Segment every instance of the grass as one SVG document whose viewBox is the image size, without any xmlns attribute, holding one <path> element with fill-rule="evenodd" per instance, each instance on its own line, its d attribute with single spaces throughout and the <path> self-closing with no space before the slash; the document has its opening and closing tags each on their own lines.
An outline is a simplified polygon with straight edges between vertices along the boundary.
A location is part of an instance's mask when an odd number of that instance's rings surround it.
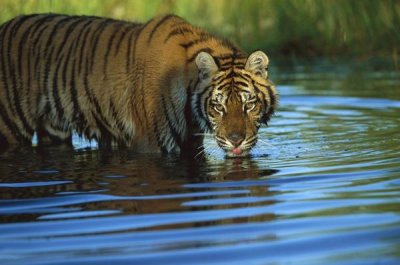
<svg viewBox="0 0 400 265">
<path fill-rule="evenodd" d="M 174 13 L 185 18 L 194 24 L 203 27 L 212 32 L 230 39 L 248 51 L 262 49 L 272 56 L 283 58 L 350 58 L 367 63 L 373 58 L 380 58 L 394 68 L 399 69 L 400 59 L 400 2 L 395 0 L 262 0 L 112 0 L 93 0 L 89 1 L 75 0 L 0 0 L 0 23 L 20 14 L 51 12 L 58 13 L 96 15 L 135 21 L 145 21 L 157 14 Z"/>
</svg>

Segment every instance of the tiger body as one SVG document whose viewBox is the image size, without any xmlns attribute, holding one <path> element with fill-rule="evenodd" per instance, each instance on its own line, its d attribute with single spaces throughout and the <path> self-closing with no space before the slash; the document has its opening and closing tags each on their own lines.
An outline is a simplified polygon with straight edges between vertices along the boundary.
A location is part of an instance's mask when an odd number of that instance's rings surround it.
<svg viewBox="0 0 400 265">
<path fill-rule="evenodd" d="M 226 40 L 217 38 L 174 15 L 157 17 L 144 24 L 139 24 L 99 17 L 71 16 L 52 14 L 37 14 L 16 17 L 0 27 L 0 146 L 16 144 L 30 144 L 36 131 L 39 145 L 51 143 L 71 143 L 72 132 L 89 139 L 96 139 L 101 147 L 115 144 L 129 146 L 140 152 L 176 152 L 197 149 L 201 144 L 203 132 L 216 130 L 209 112 L 213 96 L 222 99 L 220 95 L 212 95 L 216 88 L 211 84 L 223 79 L 233 85 L 243 72 L 248 59 L 243 52 Z M 276 92 L 272 84 L 266 78 L 264 102 L 270 105 L 262 110 L 270 116 L 276 107 Z M 247 79 L 252 78 L 247 71 Z"/>
</svg>

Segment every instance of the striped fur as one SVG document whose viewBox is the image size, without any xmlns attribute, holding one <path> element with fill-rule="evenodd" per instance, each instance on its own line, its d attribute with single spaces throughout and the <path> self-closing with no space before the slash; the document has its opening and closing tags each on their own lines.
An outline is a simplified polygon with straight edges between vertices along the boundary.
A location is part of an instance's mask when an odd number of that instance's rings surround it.
<svg viewBox="0 0 400 265">
<path fill-rule="evenodd" d="M 260 122 L 267 122 L 276 108 L 277 98 L 275 88 L 265 75 L 265 69 L 251 69 L 248 58 L 230 42 L 217 38 L 174 15 L 157 17 L 144 24 L 138 24 L 104 18 L 84 16 L 71 16 L 52 14 L 35 14 L 16 17 L 0 26 L 0 146 L 19 144 L 30 144 L 33 134 L 37 131 L 39 144 L 71 143 L 71 134 L 75 132 L 88 139 L 96 139 L 102 147 L 114 144 L 129 146 L 140 152 L 169 152 L 192 151 L 201 145 L 202 136 L 197 134 L 207 131 L 216 132 L 216 139 L 226 137 L 219 134 L 230 131 L 226 129 L 220 130 L 217 122 L 227 124 L 226 119 L 218 119 L 213 106 L 218 90 L 230 99 L 223 103 L 225 107 L 246 104 L 246 95 L 238 96 L 240 91 L 249 91 L 257 96 L 257 112 L 243 109 L 244 119 L 249 119 L 256 127 L 245 127 L 256 134 Z M 214 65 L 202 66 L 202 59 L 210 58 Z M 224 118 L 230 115 L 219 115 Z"/>
</svg>

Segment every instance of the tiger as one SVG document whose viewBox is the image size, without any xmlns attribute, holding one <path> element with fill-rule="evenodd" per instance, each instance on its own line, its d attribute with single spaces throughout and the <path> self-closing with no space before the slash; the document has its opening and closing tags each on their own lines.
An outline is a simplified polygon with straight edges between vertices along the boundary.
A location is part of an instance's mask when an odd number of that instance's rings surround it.
<svg viewBox="0 0 400 265">
<path fill-rule="evenodd" d="M 278 93 L 268 74 L 269 57 L 259 49 L 248 55 L 230 41 L 216 36 L 173 14 L 157 16 L 144 23 L 137 23 L 103 17 L 50 14 L 19 15 L 0 26 L 0 147 L 26 145 L 32 145 L 32 137 L 37 134 L 37 146 L 62 144 L 71 145 L 73 132 L 85 139 L 97 141 L 99 148 L 114 146 L 128 147 L 133 150 L 144 153 L 170 153 L 193 154 L 203 149 L 204 134 L 212 135 L 218 146 L 224 150 L 227 157 L 246 157 L 257 142 L 260 125 L 267 124 L 277 107 Z"/>
</svg>

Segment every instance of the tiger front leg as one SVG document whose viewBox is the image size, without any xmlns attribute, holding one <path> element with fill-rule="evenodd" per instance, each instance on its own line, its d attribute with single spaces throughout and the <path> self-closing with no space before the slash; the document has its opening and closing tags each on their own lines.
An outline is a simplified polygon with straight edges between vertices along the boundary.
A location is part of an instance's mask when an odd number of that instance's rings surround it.
<svg viewBox="0 0 400 265">
<path fill-rule="evenodd" d="M 70 147 L 72 147 L 72 132 L 68 130 L 64 130 L 51 125 L 49 122 L 41 121 L 37 129 L 38 145 L 39 146 L 63 145 Z"/>
</svg>

